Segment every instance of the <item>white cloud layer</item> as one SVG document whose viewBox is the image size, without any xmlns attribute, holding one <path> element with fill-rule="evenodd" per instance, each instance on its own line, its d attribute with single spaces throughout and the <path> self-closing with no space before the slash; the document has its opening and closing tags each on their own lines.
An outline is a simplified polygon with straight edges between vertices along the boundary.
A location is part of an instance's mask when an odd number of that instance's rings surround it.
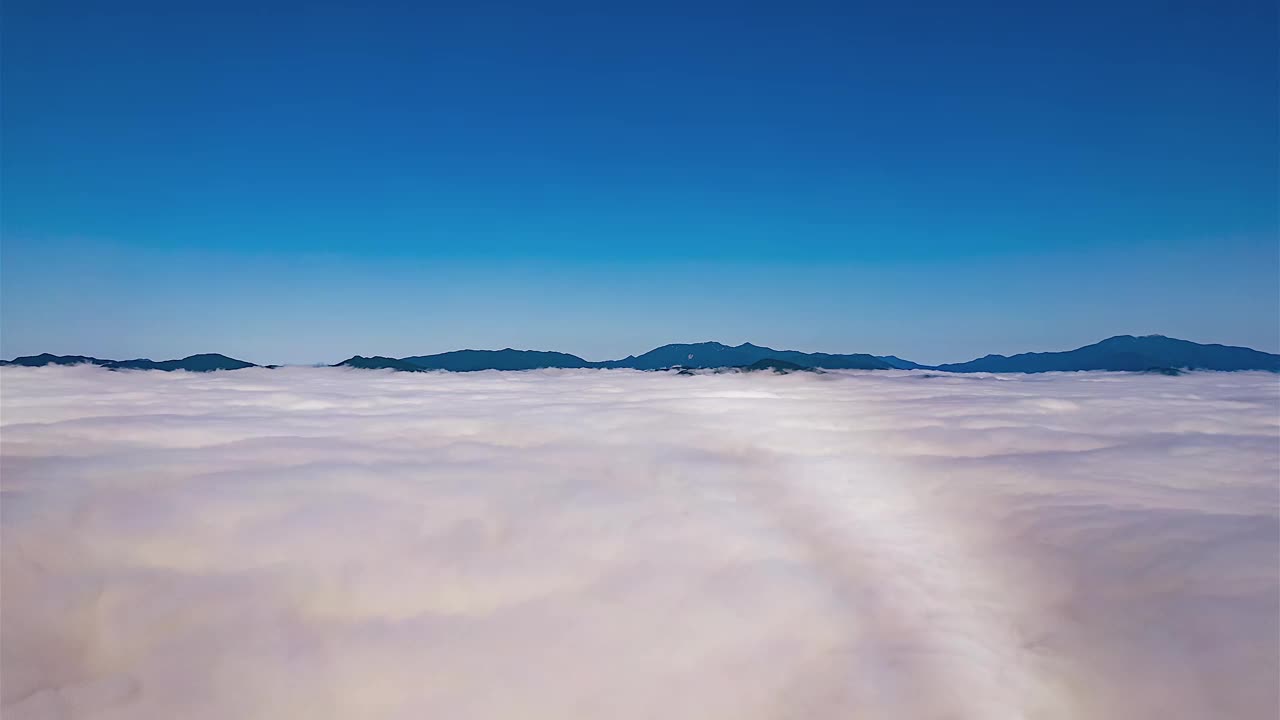
<svg viewBox="0 0 1280 720">
<path fill-rule="evenodd" d="M 1280 707 L 1280 386 L 1275 375 L 1206 373 L 1177 377 L 1104 374 L 932 377 L 909 373 L 682 376 L 624 371 L 416 374 L 305 368 L 190 374 L 49 367 L 1 371 L 0 714 L 7 720 L 35 718 L 406 718 L 910 718 L 1009 719 L 1276 718 Z"/>
</svg>

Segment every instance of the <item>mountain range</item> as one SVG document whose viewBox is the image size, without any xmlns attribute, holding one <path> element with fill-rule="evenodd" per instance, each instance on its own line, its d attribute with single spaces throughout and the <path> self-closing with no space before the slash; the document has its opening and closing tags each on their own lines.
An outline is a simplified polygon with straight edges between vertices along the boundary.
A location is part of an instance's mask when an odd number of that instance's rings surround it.
<svg viewBox="0 0 1280 720">
<path fill-rule="evenodd" d="M 59 356 L 46 353 L 40 355 L 18 357 L 11 361 L 0 361 L 0 365 L 32 366 L 92 364 L 114 370 L 126 369 L 171 371 L 176 370 L 184 370 L 196 372 L 206 372 L 218 370 L 233 370 L 259 366 L 219 354 L 198 354 L 175 360 L 155 361 L 148 359 L 118 360 L 108 360 L 85 356 Z"/>
<path fill-rule="evenodd" d="M 1267 370 L 1280 372 L 1280 355 L 1262 352 L 1247 348 L 1214 344 L 1201 344 L 1158 335 L 1140 336 L 1121 335 L 1070 351 L 1058 352 L 1024 353 L 1012 356 L 990 355 L 964 363 L 944 364 L 931 369 L 952 372 L 1010 372 L 1027 373 L 1086 370 L 1141 371 L 1160 369 L 1198 369 L 1227 371 L 1246 370 Z"/>
<path fill-rule="evenodd" d="M 745 343 L 733 347 L 716 342 L 664 345 L 637 356 L 597 363 L 566 353 L 523 350 L 465 350 L 400 358 L 354 356 L 334 366 L 405 371 L 433 371 L 524 370 L 550 368 L 610 368 L 643 370 L 735 368 L 838 369 L 884 370 L 889 369 L 923 369 L 950 372 L 1030 373 L 1068 371 L 1264 370 L 1280 373 L 1280 355 L 1240 347 L 1199 343 L 1156 335 L 1139 336 L 1121 335 L 1069 351 L 1024 353 L 1010 356 L 988 355 L 968 362 L 926 366 L 891 355 L 809 353 L 771 348 Z M 218 354 L 198 354 L 176 360 L 154 361 L 149 359 L 107 360 L 78 355 L 62 356 L 43 354 L 0 361 L 0 365 L 36 366 L 90 364 L 114 370 L 129 369 L 202 372 L 248 368 L 257 365 Z"/>
<path fill-rule="evenodd" d="M 570 354 L 554 352 L 506 349 L 500 350 L 460 350 L 431 355 L 405 357 L 401 359 L 421 369 L 460 371 L 497 370 L 519 370 L 549 368 L 585 368 L 602 366 Z"/>
</svg>

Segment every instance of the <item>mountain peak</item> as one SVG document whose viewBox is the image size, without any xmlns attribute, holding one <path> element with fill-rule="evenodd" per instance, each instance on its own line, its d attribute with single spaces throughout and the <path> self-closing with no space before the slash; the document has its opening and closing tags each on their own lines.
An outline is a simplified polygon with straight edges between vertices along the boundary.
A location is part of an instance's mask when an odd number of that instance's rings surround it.
<svg viewBox="0 0 1280 720">
<path fill-rule="evenodd" d="M 333 367 L 347 367 L 359 369 L 387 369 L 400 371 L 415 372 L 421 371 L 424 369 L 399 359 L 382 356 L 374 356 L 368 357 L 356 355 L 332 366 Z"/>
<path fill-rule="evenodd" d="M 420 369 L 453 371 L 458 372 L 488 370 L 527 370 L 549 368 L 583 368 L 593 366 L 582 358 L 569 354 L 551 351 L 519 350 L 508 347 L 501 350 L 463 350 L 427 355 L 406 357 L 399 359 Z"/>
<path fill-rule="evenodd" d="M 939 365 L 936 369 L 953 372 L 1051 372 L 1100 370 L 1105 371 L 1149 371 L 1155 369 L 1193 369 L 1226 371 L 1247 370 L 1280 371 L 1280 356 L 1241 347 L 1197 343 L 1160 335 L 1133 336 L 1119 335 L 1069 351 L 1024 353 L 1011 356 L 990 355 L 970 362 Z"/>
</svg>

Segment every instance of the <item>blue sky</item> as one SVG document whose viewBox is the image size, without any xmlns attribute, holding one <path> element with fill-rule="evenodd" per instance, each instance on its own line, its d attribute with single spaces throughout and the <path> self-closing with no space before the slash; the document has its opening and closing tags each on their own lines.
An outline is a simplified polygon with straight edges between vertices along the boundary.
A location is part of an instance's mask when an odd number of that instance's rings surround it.
<svg viewBox="0 0 1280 720">
<path fill-rule="evenodd" d="M 264 363 L 337 360 L 355 353 L 405 355 L 468 347 L 557 349 L 601 360 L 671 342 L 714 339 L 808 350 L 893 353 L 926 362 L 962 360 L 988 352 L 1064 349 L 1120 333 L 1150 332 L 1280 351 L 1280 231 L 1277 226 L 1277 10 L 1274 2 L 1168 3 L 1017 3 L 643 4 L 485 3 L 303 4 L 85 3 L 13 0 L 4 5 L 0 220 L 2 355 L 50 352 L 161 358 L 213 350 Z"/>
</svg>

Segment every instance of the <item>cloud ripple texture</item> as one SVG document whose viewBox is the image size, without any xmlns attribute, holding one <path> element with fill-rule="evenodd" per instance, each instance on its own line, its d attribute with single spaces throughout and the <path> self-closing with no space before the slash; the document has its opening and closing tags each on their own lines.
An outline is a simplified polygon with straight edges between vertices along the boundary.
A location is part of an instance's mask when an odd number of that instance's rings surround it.
<svg viewBox="0 0 1280 720">
<path fill-rule="evenodd" d="M 1130 719 L 1275 718 L 1280 710 L 1280 385 L 1275 374 L 1195 373 L 1179 377 L 1103 373 L 949 376 L 912 372 L 682 375 L 625 371 L 402 373 L 325 368 L 258 369 L 201 374 L 9 367 L 0 372 L 0 713 L 5 719 L 642 718 Z"/>
</svg>

